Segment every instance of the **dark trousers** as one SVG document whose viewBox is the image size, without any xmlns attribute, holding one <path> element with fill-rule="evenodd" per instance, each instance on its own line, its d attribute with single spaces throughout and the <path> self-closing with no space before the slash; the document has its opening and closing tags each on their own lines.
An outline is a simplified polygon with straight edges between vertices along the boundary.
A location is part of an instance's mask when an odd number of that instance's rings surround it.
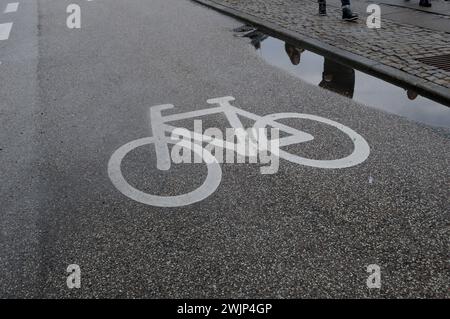
<svg viewBox="0 0 450 319">
<path fill-rule="evenodd" d="M 350 0 L 341 0 L 341 2 L 342 6 L 349 5 L 350 5 Z M 326 0 L 318 0 L 319 3 L 326 3 Z"/>
</svg>

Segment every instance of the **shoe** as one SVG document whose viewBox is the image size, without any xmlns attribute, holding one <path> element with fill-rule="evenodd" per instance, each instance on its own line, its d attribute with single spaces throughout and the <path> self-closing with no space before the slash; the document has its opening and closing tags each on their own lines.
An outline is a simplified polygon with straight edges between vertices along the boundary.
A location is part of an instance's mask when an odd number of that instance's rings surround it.
<svg viewBox="0 0 450 319">
<path fill-rule="evenodd" d="M 342 10 L 343 14 L 342 19 L 346 21 L 354 21 L 358 19 L 358 15 L 352 12 L 349 6 L 344 6 L 346 7 L 342 7 Z"/>
<path fill-rule="evenodd" d="M 430 7 L 432 6 L 429 0 L 420 0 L 419 5 L 419 6 L 426 7 Z"/>
<path fill-rule="evenodd" d="M 319 3 L 319 16 L 325 16 L 327 15 L 326 8 L 326 3 Z"/>
</svg>

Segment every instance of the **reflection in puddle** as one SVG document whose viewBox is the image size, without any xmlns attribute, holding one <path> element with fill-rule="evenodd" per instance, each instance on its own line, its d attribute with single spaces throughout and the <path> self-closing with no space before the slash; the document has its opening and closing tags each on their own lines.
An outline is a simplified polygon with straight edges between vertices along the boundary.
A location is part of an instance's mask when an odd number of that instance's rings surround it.
<svg viewBox="0 0 450 319">
<path fill-rule="evenodd" d="M 355 100 L 361 103 L 420 122 L 434 126 L 438 126 L 450 128 L 450 108 L 446 106 L 423 97 L 411 90 L 407 90 L 332 60 L 277 39 L 256 31 L 247 35 L 251 40 L 252 44 L 263 58 L 269 63 L 285 70 L 307 82 L 313 84 Z"/>
</svg>

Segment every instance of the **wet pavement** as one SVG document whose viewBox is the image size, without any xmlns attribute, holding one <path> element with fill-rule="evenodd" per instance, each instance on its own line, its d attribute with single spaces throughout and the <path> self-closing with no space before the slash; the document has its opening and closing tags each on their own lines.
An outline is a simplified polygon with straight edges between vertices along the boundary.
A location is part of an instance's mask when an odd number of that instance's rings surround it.
<svg viewBox="0 0 450 319">
<path fill-rule="evenodd" d="M 406 82 L 415 83 L 423 92 L 427 91 L 441 97 L 441 101 L 450 100 L 450 72 L 438 66 L 421 62 L 421 58 L 428 57 L 445 58 L 448 64 L 450 52 L 450 27 L 448 16 L 389 5 L 381 5 L 381 29 L 367 28 L 366 21 L 368 15 L 367 6 L 372 2 L 368 0 L 356 1 L 352 4 L 360 15 L 360 19 L 351 24 L 342 20 L 342 13 L 340 7 L 339 0 L 331 0 L 327 10 L 327 16 L 318 16 L 318 5 L 316 0 L 194 0 L 236 17 L 241 17 L 244 21 L 270 29 L 274 29 L 276 34 L 306 42 L 313 47 L 334 53 L 345 59 L 358 61 L 368 67 L 376 68 L 380 73 L 399 79 L 409 78 Z M 441 5 L 448 6 L 448 2 L 438 1 Z"/>
<path fill-rule="evenodd" d="M 412 89 L 402 88 L 341 63 L 275 38 L 263 34 L 259 32 L 254 32 L 246 36 L 251 38 L 251 43 L 262 58 L 270 64 L 280 68 L 307 82 L 342 95 L 361 103 L 387 112 L 403 116 L 411 120 L 433 126 L 450 128 L 450 106 L 435 102 L 419 95 Z"/>
</svg>

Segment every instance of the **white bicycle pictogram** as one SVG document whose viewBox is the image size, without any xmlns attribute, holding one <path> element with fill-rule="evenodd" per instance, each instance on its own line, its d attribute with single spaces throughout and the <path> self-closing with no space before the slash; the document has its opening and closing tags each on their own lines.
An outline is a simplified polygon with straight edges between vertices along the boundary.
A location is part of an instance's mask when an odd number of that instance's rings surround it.
<svg viewBox="0 0 450 319">
<path fill-rule="evenodd" d="M 257 129 L 271 127 L 288 134 L 288 136 L 278 138 L 277 156 L 292 163 L 319 168 L 330 169 L 337 169 L 355 166 L 365 161 L 370 153 L 370 147 L 364 138 L 353 130 L 337 122 L 318 116 L 300 113 L 277 113 L 264 116 L 259 116 L 229 104 L 236 99 L 230 96 L 206 100 L 208 104 L 218 104 L 211 108 L 163 116 L 161 111 L 174 108 L 172 104 L 159 105 L 150 107 L 150 116 L 153 136 L 134 140 L 122 146 L 113 153 L 108 164 L 108 174 L 115 187 L 124 195 L 138 202 L 152 206 L 167 207 L 180 207 L 198 202 L 213 194 L 220 184 L 222 177 L 222 168 L 214 156 L 209 151 L 202 147 L 192 147 L 194 141 L 205 141 L 212 137 L 192 132 L 189 136 L 191 142 L 185 140 L 177 141 L 167 136 L 166 133 L 171 133 L 178 128 L 166 123 L 180 120 L 191 119 L 214 114 L 224 114 L 233 129 L 244 128 L 239 117 L 244 117 L 255 121 L 253 128 Z M 154 144 L 156 156 L 156 162 L 158 170 L 169 170 L 171 166 L 168 144 L 177 144 L 190 150 L 202 157 L 203 161 L 207 166 L 207 175 L 202 185 L 189 193 L 171 196 L 164 196 L 149 194 L 137 189 L 128 183 L 122 174 L 121 165 L 122 161 L 129 152 L 139 147 Z M 310 141 L 314 139 L 312 135 L 276 121 L 282 119 L 305 119 L 315 121 L 335 127 L 344 133 L 352 140 L 354 148 L 352 153 L 344 158 L 329 160 L 316 160 L 303 157 L 283 151 L 281 147 Z M 223 140 L 218 142 L 226 148 L 230 148 L 236 151 L 235 144 Z"/>
</svg>

